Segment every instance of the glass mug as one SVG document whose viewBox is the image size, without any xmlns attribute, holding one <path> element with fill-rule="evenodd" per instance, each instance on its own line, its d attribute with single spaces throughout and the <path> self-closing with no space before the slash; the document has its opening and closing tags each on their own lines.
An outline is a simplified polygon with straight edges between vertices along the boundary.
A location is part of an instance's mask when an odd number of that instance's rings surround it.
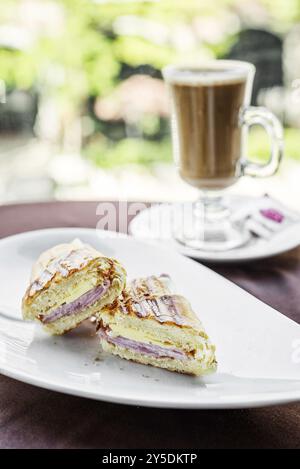
<svg viewBox="0 0 300 469">
<path fill-rule="evenodd" d="M 163 69 L 163 76 L 168 87 L 171 100 L 171 114 L 173 150 L 175 162 L 179 169 L 180 176 L 189 184 L 201 190 L 199 199 L 193 204 L 193 225 L 186 234 L 183 226 L 176 230 L 175 237 L 183 244 L 194 249 L 222 251 L 235 248 L 246 243 L 250 236 L 243 223 L 232 221 L 230 208 L 224 202 L 222 190 L 232 185 L 243 175 L 265 177 L 274 174 L 278 168 L 283 155 L 283 130 L 279 121 L 267 108 L 250 106 L 255 67 L 250 63 L 239 61 L 217 60 L 191 67 L 169 65 Z M 257 164 L 248 160 L 245 153 L 248 129 L 253 125 L 262 125 L 269 136 L 271 143 L 269 161 L 265 164 Z"/>
</svg>

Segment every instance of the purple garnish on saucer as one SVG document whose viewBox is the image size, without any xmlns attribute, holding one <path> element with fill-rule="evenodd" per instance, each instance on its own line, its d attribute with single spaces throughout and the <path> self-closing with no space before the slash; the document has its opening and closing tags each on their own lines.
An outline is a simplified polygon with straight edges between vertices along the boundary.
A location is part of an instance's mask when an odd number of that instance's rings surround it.
<svg viewBox="0 0 300 469">
<path fill-rule="evenodd" d="M 269 219 L 277 223 L 282 223 L 282 222 L 284 219 L 284 215 L 279 211 L 275 209 L 271 208 L 267 209 L 261 209 L 260 212 L 264 217 Z"/>
</svg>

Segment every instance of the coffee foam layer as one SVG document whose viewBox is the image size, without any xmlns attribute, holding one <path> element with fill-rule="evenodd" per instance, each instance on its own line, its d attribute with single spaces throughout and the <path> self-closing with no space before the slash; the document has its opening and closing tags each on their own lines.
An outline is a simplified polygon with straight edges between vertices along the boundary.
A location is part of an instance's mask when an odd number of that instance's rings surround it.
<svg viewBox="0 0 300 469">
<path fill-rule="evenodd" d="M 246 80 L 251 70 L 251 66 L 247 67 L 238 66 L 226 69 L 227 68 L 220 68 L 209 66 L 204 67 L 186 68 L 175 67 L 171 66 L 167 67 L 163 70 L 163 74 L 165 81 L 172 84 L 196 86 L 201 85 L 220 85 L 230 83 L 242 82 Z"/>
</svg>

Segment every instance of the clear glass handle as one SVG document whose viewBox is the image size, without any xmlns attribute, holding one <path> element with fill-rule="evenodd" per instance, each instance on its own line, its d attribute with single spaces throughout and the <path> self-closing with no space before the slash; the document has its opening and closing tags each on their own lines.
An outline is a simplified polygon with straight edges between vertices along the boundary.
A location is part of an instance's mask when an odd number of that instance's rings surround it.
<svg viewBox="0 0 300 469">
<path fill-rule="evenodd" d="M 263 127 L 269 136 L 270 140 L 270 156 L 268 162 L 260 164 L 252 162 L 247 159 L 242 159 L 242 174 L 258 177 L 265 177 L 273 175 L 277 171 L 282 158 L 284 149 L 283 136 L 283 129 L 281 123 L 274 114 L 264 107 L 250 107 L 244 108 L 241 113 L 241 126 L 247 131 L 252 125 L 259 125 Z"/>
</svg>

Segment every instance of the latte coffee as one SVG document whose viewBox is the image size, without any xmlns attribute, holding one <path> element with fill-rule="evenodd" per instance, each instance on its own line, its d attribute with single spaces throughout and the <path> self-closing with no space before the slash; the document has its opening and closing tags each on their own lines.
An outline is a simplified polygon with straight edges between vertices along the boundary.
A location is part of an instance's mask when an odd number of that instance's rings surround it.
<svg viewBox="0 0 300 469">
<path fill-rule="evenodd" d="M 250 100 L 255 72 L 255 66 L 249 62 L 230 60 L 212 60 L 205 63 L 189 66 L 168 65 L 163 70 L 163 76 L 170 93 L 172 110 L 172 131 L 174 159 L 181 177 L 189 184 L 200 189 L 199 197 L 189 205 L 191 216 L 173 220 L 172 225 L 172 235 L 177 242 L 190 249 L 209 252 L 207 259 L 217 259 L 214 253 L 233 249 L 245 245 L 252 238 L 246 220 L 237 222 L 234 216 L 235 204 L 222 196 L 222 190 L 232 185 L 243 175 L 258 177 L 272 176 L 277 170 L 283 156 L 283 128 L 277 117 L 266 108 L 251 106 Z M 248 132 L 252 125 L 261 125 L 269 137 L 270 147 L 269 157 L 265 163 L 257 163 L 248 158 L 246 146 Z"/>
<path fill-rule="evenodd" d="M 180 68 L 165 71 L 165 78 L 170 88 L 172 107 L 173 142 L 176 161 L 179 167 L 181 177 L 190 184 L 200 189 L 222 189 L 233 184 L 240 175 L 240 168 L 242 137 L 242 131 L 239 120 L 240 111 L 248 99 L 247 92 L 247 72 L 238 68 Z"/>
</svg>

